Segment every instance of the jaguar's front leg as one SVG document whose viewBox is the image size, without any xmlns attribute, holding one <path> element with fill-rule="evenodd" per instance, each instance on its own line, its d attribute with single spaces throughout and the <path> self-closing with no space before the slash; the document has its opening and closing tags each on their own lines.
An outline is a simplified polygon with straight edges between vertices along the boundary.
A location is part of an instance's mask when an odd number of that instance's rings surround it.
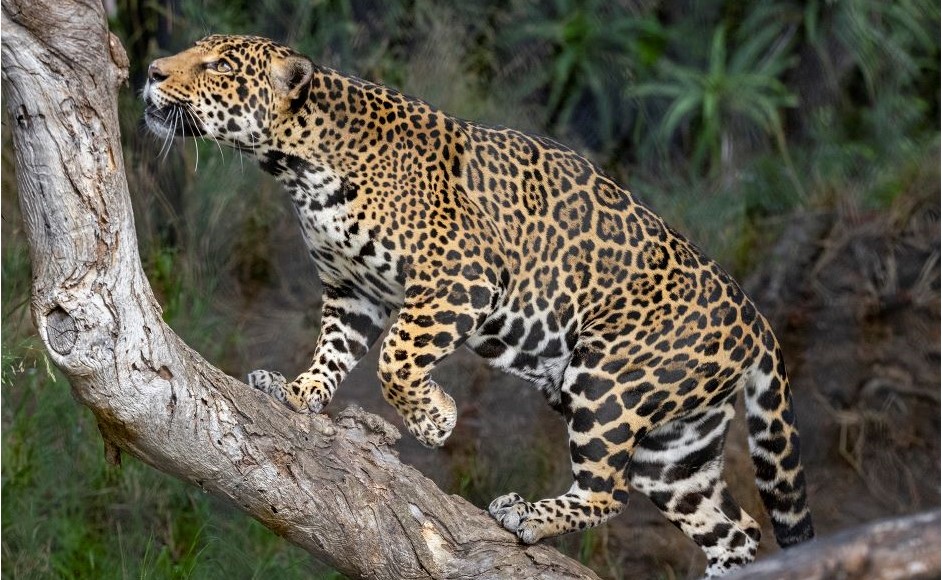
<svg viewBox="0 0 942 580">
<path fill-rule="evenodd" d="M 498 300 L 496 285 L 480 272 L 468 279 L 469 273 L 476 274 L 472 269 L 463 269 L 464 274 L 458 277 L 424 276 L 417 274 L 408 281 L 404 305 L 384 341 L 380 358 L 379 372 L 385 400 L 394 406 L 411 434 L 427 447 L 441 447 L 455 426 L 457 411 L 454 401 L 430 376 L 430 372 L 436 364 L 459 347 L 479 328 Z"/>
<path fill-rule="evenodd" d="M 382 332 L 389 313 L 388 309 L 346 287 L 325 287 L 322 307 L 321 330 L 316 344 L 311 368 L 289 383 L 280 373 L 260 370 L 249 373 L 248 380 L 250 385 L 263 391 L 280 400 L 297 412 L 320 412 L 330 401 L 339 384 L 366 353 Z"/>
</svg>

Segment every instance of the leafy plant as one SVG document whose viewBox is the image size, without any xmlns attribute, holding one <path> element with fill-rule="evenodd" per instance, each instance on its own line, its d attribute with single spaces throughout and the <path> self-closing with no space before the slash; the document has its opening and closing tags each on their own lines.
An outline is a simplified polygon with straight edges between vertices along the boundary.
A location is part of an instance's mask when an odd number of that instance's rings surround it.
<svg viewBox="0 0 942 580">
<path fill-rule="evenodd" d="M 807 39 L 815 49 L 821 61 L 830 73 L 829 78 L 834 84 L 842 81 L 837 60 L 846 55 L 861 74 L 871 97 L 880 92 L 899 90 L 900 85 L 912 80 L 927 68 L 938 70 L 938 56 L 939 44 L 938 31 L 940 12 L 938 3 L 915 0 L 901 0 L 890 2 L 879 0 L 810 0 L 804 8 L 804 21 Z M 834 51 L 833 38 L 844 51 Z"/>
<path fill-rule="evenodd" d="M 646 101 L 667 101 L 656 122 L 658 139 L 668 145 L 678 130 L 682 130 L 686 148 L 692 152 L 691 166 L 696 170 L 707 169 L 709 174 L 727 173 L 733 164 L 734 131 L 739 127 L 773 137 L 782 154 L 788 156 L 781 110 L 797 105 L 797 98 L 782 81 L 783 74 L 796 62 L 791 51 L 796 26 L 777 18 L 777 12 L 759 9 L 747 17 L 737 29 L 731 44 L 728 39 L 728 25 L 721 23 L 714 29 L 705 61 L 690 54 L 677 60 L 664 59 L 658 63 L 655 79 L 641 83 L 629 89 L 628 94 Z"/>
<path fill-rule="evenodd" d="M 560 131 L 575 122 L 577 108 L 587 103 L 596 116 L 592 123 L 603 146 L 611 145 L 617 129 L 616 112 L 625 113 L 621 106 L 622 90 L 634 70 L 651 64 L 659 58 L 665 43 L 665 33 L 656 20 L 611 5 L 603 0 L 555 0 L 548 5 L 536 4 L 519 20 L 524 23 L 510 30 L 508 45 L 511 51 L 526 51 L 528 46 L 541 46 L 548 51 L 548 65 L 530 69 L 522 91 L 526 95 L 538 90 L 545 99 L 545 124 L 551 131 Z"/>
<path fill-rule="evenodd" d="M 783 155 L 787 153 L 781 110 L 798 104 L 796 98 L 780 78 L 795 63 L 790 51 L 795 27 L 782 22 L 772 22 L 767 19 L 754 18 L 746 20 L 736 35 L 736 42 L 730 47 L 726 25 L 720 24 L 714 30 L 706 60 L 684 64 L 666 58 L 658 63 L 657 79 L 641 83 L 629 89 L 628 94 L 644 100 L 663 101 L 667 103 L 657 123 L 657 137 L 668 143 L 680 129 L 683 133 L 687 146 L 692 152 L 691 166 L 695 169 L 707 168 L 713 174 L 730 171 L 733 161 L 734 131 L 739 125 L 772 136 Z"/>
</svg>

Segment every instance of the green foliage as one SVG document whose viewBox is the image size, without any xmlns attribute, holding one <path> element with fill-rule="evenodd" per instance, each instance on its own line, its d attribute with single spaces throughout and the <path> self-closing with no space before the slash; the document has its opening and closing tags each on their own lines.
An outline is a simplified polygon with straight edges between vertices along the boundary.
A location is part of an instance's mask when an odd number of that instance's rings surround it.
<svg viewBox="0 0 942 580">
<path fill-rule="evenodd" d="M 669 103 L 657 122 L 657 137 L 667 142 L 682 127 L 692 151 L 692 167 L 699 170 L 705 163 L 713 173 L 729 168 L 733 131 L 744 123 L 764 134 L 774 136 L 783 151 L 785 142 L 781 110 L 797 105 L 797 98 L 780 79 L 795 62 L 790 50 L 794 27 L 778 19 L 768 17 L 765 11 L 758 11 L 743 23 L 736 34 L 737 42 L 729 47 L 726 26 L 721 23 L 714 29 L 706 60 L 685 64 L 666 59 L 659 61 L 656 80 L 640 83 L 629 89 L 628 94 L 642 99 L 663 98 Z M 677 40 L 683 46 L 685 41 Z"/>
<path fill-rule="evenodd" d="M 842 56 L 849 56 L 853 64 L 862 75 L 870 95 L 898 90 L 927 68 L 938 70 L 939 23 L 940 13 L 938 3 L 916 0 L 902 0 L 891 2 L 876 0 L 811 0 L 805 5 L 804 20 L 808 40 L 828 68 L 832 79 L 839 80 L 841 66 L 836 60 Z M 832 38 L 838 42 L 844 52 L 835 51 L 829 42 Z"/>
<path fill-rule="evenodd" d="M 578 556 L 578 560 L 584 564 L 588 564 L 598 548 L 598 529 L 588 529 L 581 535 Z"/>
<path fill-rule="evenodd" d="M 473 441 L 462 442 L 461 450 L 451 458 L 452 484 L 450 492 L 458 494 L 484 510 L 493 499 L 512 489 L 525 497 L 544 497 L 555 492 L 554 486 L 568 468 L 553 461 L 551 451 L 540 445 L 523 449 L 519 448 L 489 450 L 488 454 L 481 452 L 480 445 Z"/>
<path fill-rule="evenodd" d="M 818 193 L 818 202 L 827 205 L 850 200 L 862 209 L 889 208 L 898 196 L 905 192 L 912 176 L 924 167 L 938 167 L 939 135 L 921 131 L 926 104 L 920 100 L 901 95 L 894 95 L 879 99 L 872 108 L 859 111 L 842 122 L 836 110 L 832 108 L 821 109 L 810 121 L 810 132 L 814 137 L 811 147 L 801 154 L 800 165 L 807 167 L 805 177 L 809 188 Z"/>
<path fill-rule="evenodd" d="M 548 51 L 547 64 L 531 69 L 523 85 L 523 94 L 541 91 L 545 96 L 545 124 L 551 131 L 560 131 L 577 121 L 576 110 L 587 101 L 595 113 L 596 135 L 604 146 L 612 145 L 617 126 L 616 115 L 621 97 L 621 88 L 633 72 L 657 61 L 663 49 L 665 33 L 657 21 L 628 11 L 613 9 L 610 3 L 602 0 L 555 0 L 547 6 L 542 3 L 532 3 L 519 19 L 520 24 L 507 35 L 508 54 L 535 45 Z"/>
</svg>

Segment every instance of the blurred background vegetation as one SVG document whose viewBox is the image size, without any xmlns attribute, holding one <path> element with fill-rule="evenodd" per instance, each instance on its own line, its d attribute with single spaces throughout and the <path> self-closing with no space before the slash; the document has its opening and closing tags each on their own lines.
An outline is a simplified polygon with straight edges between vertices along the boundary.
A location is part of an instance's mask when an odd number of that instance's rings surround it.
<svg viewBox="0 0 942 580">
<path fill-rule="evenodd" d="M 790 216 L 828 212 L 863 214 L 888 212 L 913 191 L 912 183 L 928 183 L 938 208 L 939 140 L 939 4 L 929 0 L 772 0 L 754 3 L 729 0 L 489 0 L 455 3 L 426 0 L 110 0 L 111 28 L 123 39 L 131 60 L 131 86 L 121 94 L 120 114 L 142 258 L 167 320 L 192 346 L 233 375 L 285 356 L 269 353 L 273 330 L 260 330 L 258 311 L 280 312 L 312 342 L 316 331 L 316 282 L 299 248 L 287 206 L 276 185 L 247 159 L 209 143 L 182 142 L 168 152 L 142 128 L 138 95 L 148 61 L 177 51 L 208 33 L 244 33 L 273 37 L 336 69 L 392 86 L 461 117 L 550 135 L 587 155 L 740 278 L 760 268 Z M 70 399 L 68 383 L 50 365 L 33 333 L 28 311 L 30 272 L 16 199 L 12 155 L 4 130 L 2 196 L 2 577 L 157 578 L 331 577 L 336 575 L 240 513 L 129 458 L 119 471 L 105 465 L 93 419 Z M 442 484 L 481 505 L 512 487 L 535 494 L 552 492 L 552 474 L 566 472 L 565 456 L 550 460 L 536 447 L 526 472 L 507 457 L 484 456 L 459 441 Z M 559 546 L 584 561 L 598 551 L 599 536 L 591 531 Z M 290 359 L 302 365 L 307 351 Z"/>
</svg>

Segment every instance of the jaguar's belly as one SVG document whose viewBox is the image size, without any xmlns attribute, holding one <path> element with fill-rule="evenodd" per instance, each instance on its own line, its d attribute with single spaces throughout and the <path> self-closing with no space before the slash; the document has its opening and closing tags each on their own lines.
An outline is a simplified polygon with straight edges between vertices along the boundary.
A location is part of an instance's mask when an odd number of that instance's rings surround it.
<svg viewBox="0 0 942 580">
<path fill-rule="evenodd" d="M 566 331 L 552 312 L 537 312 L 529 313 L 510 306 L 502 306 L 495 310 L 487 319 L 478 332 L 468 338 L 466 345 L 487 361 L 491 366 L 533 382 L 552 402 L 557 397 L 563 374 L 571 353 L 571 345 L 567 344 Z"/>
</svg>

